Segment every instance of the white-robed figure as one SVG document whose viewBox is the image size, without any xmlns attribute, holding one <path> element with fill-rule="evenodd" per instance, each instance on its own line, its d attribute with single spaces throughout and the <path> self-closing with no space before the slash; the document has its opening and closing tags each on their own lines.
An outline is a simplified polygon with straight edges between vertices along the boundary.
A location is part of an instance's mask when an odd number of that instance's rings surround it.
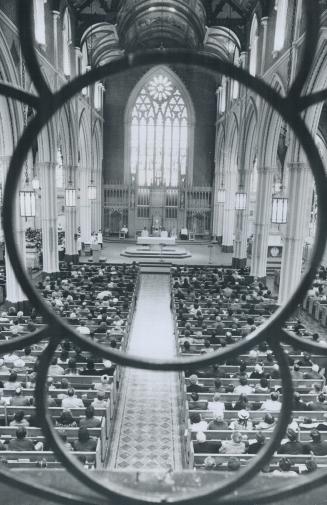
<svg viewBox="0 0 327 505">
<path fill-rule="evenodd" d="M 126 238 L 128 235 L 128 229 L 126 224 L 124 224 L 121 229 L 121 233 L 124 233 Z"/>
<path fill-rule="evenodd" d="M 101 230 L 99 230 L 97 234 L 97 242 L 100 246 L 102 250 L 103 247 L 103 235 Z"/>
</svg>

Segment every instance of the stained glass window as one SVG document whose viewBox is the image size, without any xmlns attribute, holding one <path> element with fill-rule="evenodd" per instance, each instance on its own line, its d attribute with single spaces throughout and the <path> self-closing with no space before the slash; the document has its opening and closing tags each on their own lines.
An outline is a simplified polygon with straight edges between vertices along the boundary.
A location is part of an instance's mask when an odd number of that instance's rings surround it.
<svg viewBox="0 0 327 505">
<path fill-rule="evenodd" d="M 177 187 L 179 175 L 185 175 L 188 161 L 187 157 L 188 147 L 188 114 L 186 105 L 180 91 L 164 73 L 160 72 L 152 78 L 141 90 L 132 109 L 130 141 L 130 169 L 132 174 L 137 174 L 138 186 L 165 185 L 169 187 Z"/>
</svg>

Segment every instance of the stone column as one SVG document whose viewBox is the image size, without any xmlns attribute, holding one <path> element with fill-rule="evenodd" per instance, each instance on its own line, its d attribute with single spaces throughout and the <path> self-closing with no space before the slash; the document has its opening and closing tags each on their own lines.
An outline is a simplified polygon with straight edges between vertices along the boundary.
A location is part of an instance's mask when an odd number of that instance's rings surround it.
<svg viewBox="0 0 327 505">
<path fill-rule="evenodd" d="M 303 248 L 307 230 L 306 226 L 308 211 L 308 194 L 311 188 L 310 180 L 311 174 L 309 167 L 303 163 L 289 163 L 289 182 L 288 186 L 289 190 L 288 210 L 287 221 L 284 243 L 280 278 L 279 293 L 279 304 L 283 304 L 287 299 L 298 283 L 301 277 Z"/>
<path fill-rule="evenodd" d="M 41 217 L 42 239 L 43 267 L 43 271 L 47 273 L 59 272 L 58 242 L 57 221 L 57 202 L 56 179 L 56 163 L 48 162 L 40 162 L 38 165 L 38 171 L 40 175 L 41 197 Z"/>
<path fill-rule="evenodd" d="M 217 173 L 215 179 L 214 195 L 213 212 L 213 228 L 212 232 L 213 236 L 217 238 L 218 243 L 222 244 L 223 225 L 224 203 L 218 203 L 218 192 L 220 188 L 220 179 L 221 177 L 219 173 Z"/>
<path fill-rule="evenodd" d="M 269 234 L 271 219 L 271 205 L 272 197 L 273 175 L 273 169 L 269 167 L 263 167 L 258 169 L 257 201 L 254 228 L 254 238 L 252 251 L 251 270 L 251 275 L 260 278 L 265 278 L 266 276 L 267 255 Z"/>
<path fill-rule="evenodd" d="M 65 261 L 68 262 L 78 263 L 77 238 L 77 207 L 69 207 L 65 206 Z M 77 166 L 65 167 L 65 173 L 70 175 L 73 187 L 76 188 L 76 176 Z"/>
<path fill-rule="evenodd" d="M 222 252 L 233 252 L 234 233 L 235 215 L 235 202 L 236 180 L 236 172 L 227 171 L 225 175 L 225 201 L 224 206 L 223 225 L 222 248 Z"/>
<path fill-rule="evenodd" d="M 27 297 L 18 282 L 11 264 L 8 253 L 6 253 L 5 256 L 6 280 L 6 300 L 13 304 L 20 304 L 27 301 Z M 17 193 L 15 206 L 14 221 L 14 236 L 18 250 L 20 253 L 23 265 L 26 269 L 26 257 L 25 228 L 24 219 L 20 215 L 20 210 L 18 193 Z M 2 156 L 0 159 L 2 186 L 3 190 L 10 161 L 10 156 Z"/>
<path fill-rule="evenodd" d="M 250 186 L 250 173 L 247 171 L 244 175 L 244 188 L 240 189 L 240 191 L 246 193 L 246 208 L 243 210 L 235 210 L 235 233 L 234 250 L 234 254 L 232 264 L 235 268 L 244 268 L 247 263 L 247 247 L 248 231 L 249 223 L 248 225 L 249 213 L 249 202 L 250 196 L 249 192 Z"/>
<path fill-rule="evenodd" d="M 89 169 L 85 167 L 79 167 L 80 177 L 80 219 L 81 239 L 82 243 L 90 243 L 91 239 L 91 234 L 93 230 L 91 228 L 91 203 L 88 197 L 89 173 Z"/>
</svg>

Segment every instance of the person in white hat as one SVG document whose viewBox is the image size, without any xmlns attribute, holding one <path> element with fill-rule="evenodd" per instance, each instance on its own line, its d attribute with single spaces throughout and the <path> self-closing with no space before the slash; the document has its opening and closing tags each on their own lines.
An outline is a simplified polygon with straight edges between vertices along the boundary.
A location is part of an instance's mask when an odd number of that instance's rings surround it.
<svg viewBox="0 0 327 505">
<path fill-rule="evenodd" d="M 243 409 L 238 412 L 238 417 L 237 419 L 232 421 L 229 426 L 229 429 L 236 431 L 251 430 L 253 429 L 253 424 L 250 418 L 250 414 L 247 410 Z"/>
</svg>

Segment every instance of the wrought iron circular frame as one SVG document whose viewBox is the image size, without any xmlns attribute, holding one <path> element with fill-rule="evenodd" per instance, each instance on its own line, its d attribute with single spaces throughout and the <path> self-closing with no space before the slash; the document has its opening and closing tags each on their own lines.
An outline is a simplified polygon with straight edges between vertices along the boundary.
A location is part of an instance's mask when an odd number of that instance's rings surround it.
<svg viewBox="0 0 327 505">
<path fill-rule="evenodd" d="M 55 93 L 51 92 L 41 73 L 34 47 L 31 26 L 31 12 L 32 0 L 23 3 L 19 10 L 18 20 L 22 47 L 27 67 L 39 97 L 30 94 L 0 82 L 0 93 L 29 104 L 38 111 L 25 130 L 14 151 L 5 183 L 3 224 L 8 254 L 19 282 L 32 303 L 37 306 L 48 324 L 40 330 L 24 337 L 19 337 L 0 344 L 0 353 L 40 341 L 46 334 L 51 341 L 42 354 L 40 367 L 36 381 L 36 408 L 45 434 L 48 438 L 55 453 L 71 474 L 88 484 L 89 488 L 107 498 L 137 504 L 156 503 L 156 500 L 138 498 L 115 485 L 105 486 L 85 472 L 75 458 L 65 451 L 64 447 L 52 425 L 47 406 L 46 376 L 51 357 L 59 342 L 64 338 L 69 338 L 83 348 L 97 352 L 121 365 L 153 370 L 184 370 L 215 362 L 221 362 L 234 355 L 248 350 L 263 340 L 267 340 L 272 348 L 280 365 L 283 390 L 283 402 L 279 422 L 271 440 L 253 461 L 228 481 L 198 493 L 168 501 L 186 504 L 194 504 L 201 498 L 207 498 L 210 502 L 231 504 L 231 499 L 226 495 L 255 475 L 270 458 L 280 442 L 291 415 L 292 393 L 292 382 L 287 361 L 280 344 L 283 342 L 304 347 L 308 350 L 327 356 L 327 348 L 306 342 L 283 329 L 282 325 L 294 310 L 311 284 L 323 253 L 326 241 L 325 231 L 327 227 L 327 178 L 318 150 L 301 114 L 306 108 L 327 98 L 327 90 L 301 96 L 317 46 L 319 27 L 319 4 L 305 0 L 307 28 L 302 64 L 288 95 L 284 98 L 263 81 L 252 76 L 243 70 L 226 61 L 219 60 L 216 56 L 196 53 L 186 50 L 147 51 L 128 55 L 95 69 L 73 80 Z M 29 280 L 22 264 L 13 234 L 14 209 L 19 177 L 25 159 L 35 137 L 58 110 L 81 89 L 105 77 L 129 70 L 136 66 L 144 66 L 159 63 L 193 65 L 217 73 L 225 74 L 248 87 L 269 103 L 292 128 L 307 157 L 316 182 L 318 205 L 317 233 L 309 267 L 284 307 L 280 307 L 270 319 L 241 342 L 233 345 L 228 348 L 197 359 L 156 360 L 148 361 L 138 357 L 105 348 L 78 334 L 48 307 Z M 22 489 L 62 503 L 80 503 L 86 505 L 107 503 L 102 499 L 92 499 L 48 489 L 36 483 L 28 484 L 4 469 L 0 469 L 1 480 L 17 485 Z M 302 484 L 288 485 L 278 491 L 279 498 L 323 483 L 323 476 L 319 475 Z M 233 505 L 244 503 L 254 498 L 251 494 L 233 497 Z M 256 501 L 268 502 L 275 498 L 276 494 L 263 493 L 254 497 Z"/>
</svg>

